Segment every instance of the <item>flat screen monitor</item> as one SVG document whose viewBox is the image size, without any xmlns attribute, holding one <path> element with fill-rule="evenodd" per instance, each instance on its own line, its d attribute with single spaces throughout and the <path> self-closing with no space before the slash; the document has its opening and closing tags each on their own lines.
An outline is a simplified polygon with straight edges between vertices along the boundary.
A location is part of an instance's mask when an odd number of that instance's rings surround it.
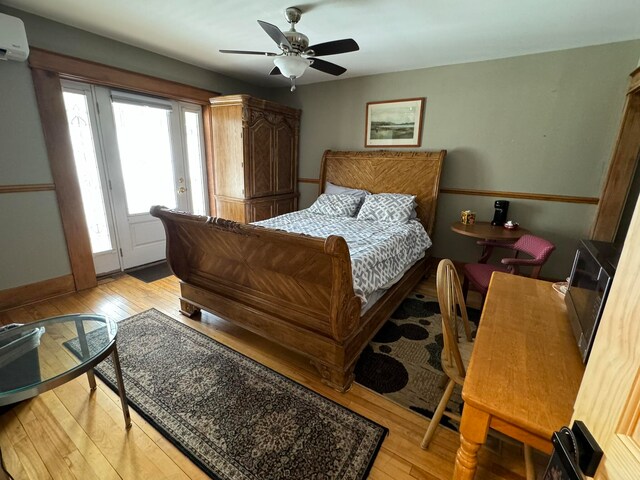
<svg viewBox="0 0 640 480">
<path fill-rule="evenodd" d="M 619 251 L 612 243 L 582 240 L 577 250 L 569 282 L 569 287 L 565 299 L 574 334 L 584 361 L 587 361 L 595 336 L 613 278 L 619 257 Z"/>
</svg>

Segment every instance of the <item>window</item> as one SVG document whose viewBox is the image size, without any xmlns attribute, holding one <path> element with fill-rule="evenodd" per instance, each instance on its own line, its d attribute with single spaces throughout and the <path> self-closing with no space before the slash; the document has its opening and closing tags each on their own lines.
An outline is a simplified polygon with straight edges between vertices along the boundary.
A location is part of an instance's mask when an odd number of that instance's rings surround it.
<svg viewBox="0 0 640 480">
<path fill-rule="evenodd" d="M 75 162 L 82 198 L 83 206 L 91 241 L 92 254 L 113 250 L 113 245 L 108 225 L 102 186 L 98 165 L 96 150 L 87 99 L 87 91 L 70 91 L 66 90 L 63 94 L 73 149 Z"/>
</svg>

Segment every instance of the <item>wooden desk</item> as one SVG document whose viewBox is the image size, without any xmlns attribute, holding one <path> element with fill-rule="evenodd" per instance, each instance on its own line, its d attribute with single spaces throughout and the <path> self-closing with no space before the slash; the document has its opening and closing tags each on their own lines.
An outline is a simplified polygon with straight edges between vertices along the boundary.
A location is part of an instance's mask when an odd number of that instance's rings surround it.
<svg viewBox="0 0 640 480">
<path fill-rule="evenodd" d="M 552 433 L 570 422 L 584 367 L 572 333 L 563 298 L 551 288 L 553 283 L 497 272 L 492 276 L 462 393 L 465 402 L 460 426 L 461 442 L 456 458 L 454 479 L 473 480 L 477 466 L 477 452 L 486 439 L 490 427 L 537 449 L 549 453 L 552 449 L 551 439 Z"/>
<path fill-rule="evenodd" d="M 463 224 L 460 222 L 455 222 L 451 224 L 451 230 L 459 234 L 475 238 L 482 239 L 500 241 L 511 241 L 519 239 L 522 236 L 530 233 L 530 231 L 520 227 L 516 229 L 512 230 L 505 228 L 502 226 L 494 226 L 489 222 L 477 222 L 473 224 Z"/>
</svg>

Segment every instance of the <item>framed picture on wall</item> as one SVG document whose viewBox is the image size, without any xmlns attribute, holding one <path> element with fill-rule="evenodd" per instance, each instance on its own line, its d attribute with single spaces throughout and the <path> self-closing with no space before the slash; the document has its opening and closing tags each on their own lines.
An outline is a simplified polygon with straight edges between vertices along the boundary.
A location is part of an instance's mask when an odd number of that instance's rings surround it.
<svg viewBox="0 0 640 480">
<path fill-rule="evenodd" d="M 376 102 L 368 102 L 366 106 L 366 116 L 365 147 L 417 147 L 421 145 L 423 118 L 423 111 L 425 98 L 413 98 Z"/>
</svg>

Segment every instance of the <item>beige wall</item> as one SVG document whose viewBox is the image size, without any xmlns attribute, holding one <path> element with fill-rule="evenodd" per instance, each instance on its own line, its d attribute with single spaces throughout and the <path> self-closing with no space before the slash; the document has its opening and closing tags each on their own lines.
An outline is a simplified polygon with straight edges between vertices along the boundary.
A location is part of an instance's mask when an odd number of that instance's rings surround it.
<svg viewBox="0 0 640 480">
<path fill-rule="evenodd" d="M 363 149 L 365 102 L 421 96 L 427 97 L 422 149 L 449 149 L 442 181 L 443 187 L 520 191 L 597 197 L 619 120 L 628 74 L 637 64 L 640 41 L 629 42 L 491 61 L 334 81 L 301 87 L 293 94 L 286 89 L 266 90 L 228 77 L 0 5 L 0 12 L 23 18 L 31 45 L 224 93 L 248 93 L 303 108 L 300 159 L 300 177 L 316 177 L 324 149 Z M 0 290 L 68 274 L 70 269 L 55 197 L 51 192 L 0 195 L 0 219 L 4 234 L 0 235 Z M 0 185 L 48 183 L 51 177 L 29 69 L 26 63 L 0 62 L 0 144 Z M 577 238 L 586 237 L 596 208 L 592 206 L 513 200 L 509 216 L 559 244 L 546 275 L 566 276 Z M 491 219 L 493 198 L 441 194 L 433 254 L 471 261 L 478 254 L 472 242 L 451 233 L 448 227 L 462 209 L 475 209 L 481 219 Z M 308 206 L 316 196 L 316 186 L 301 185 L 302 206 Z"/>
<path fill-rule="evenodd" d="M 0 194 L 0 290 L 65 275 L 70 272 L 67 250 L 54 192 L 36 192 L 34 193 Z M 267 93 L 262 89 L 219 74 L 42 18 L 0 5 L 0 12 L 19 17 L 24 21 L 30 45 L 70 55 L 223 93 L 250 93 L 264 97 Z M 2 90 L 0 97 L 0 185 L 51 183 L 52 179 L 28 64 L 21 62 L 0 62 L 0 83 Z"/>
<path fill-rule="evenodd" d="M 640 40 L 620 43 L 488 61 L 341 80 L 300 87 L 294 94 L 280 88 L 275 96 L 280 101 L 302 109 L 300 177 L 317 178 L 322 152 L 326 149 L 364 149 L 365 102 L 415 97 L 427 97 L 421 150 L 448 149 L 441 187 L 598 197 L 620 118 L 629 73 L 635 68 L 640 50 Z M 557 250 L 542 275 L 564 278 L 569 272 L 577 239 L 588 237 L 596 206 L 510 199 L 509 217 L 557 244 Z M 452 233 L 448 226 L 458 218 L 461 208 L 477 211 L 480 220 L 491 220 L 494 198 L 442 194 L 439 199 L 437 224 L 434 236 L 434 255 L 468 261 L 477 258 L 478 251 L 472 241 Z M 316 196 L 316 185 L 301 184 L 302 207 L 308 206 Z"/>
</svg>

